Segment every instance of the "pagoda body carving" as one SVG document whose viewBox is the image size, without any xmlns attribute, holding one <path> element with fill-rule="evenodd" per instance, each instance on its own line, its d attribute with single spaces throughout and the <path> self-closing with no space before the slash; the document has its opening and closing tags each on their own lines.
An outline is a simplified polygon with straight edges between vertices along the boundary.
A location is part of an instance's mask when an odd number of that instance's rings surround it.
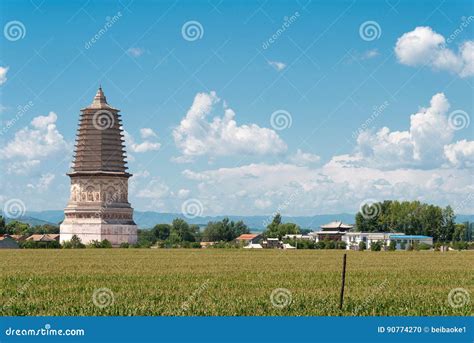
<svg viewBox="0 0 474 343">
<path fill-rule="evenodd" d="M 131 175 L 127 171 L 124 141 L 119 110 L 109 106 L 100 87 L 91 105 L 81 110 L 80 119 L 75 148 L 75 153 L 72 170 L 67 174 L 71 179 L 70 198 L 65 211 L 65 218 L 60 227 L 60 242 L 69 241 L 74 234 L 79 237 L 84 244 L 89 243 L 94 240 L 100 241 L 106 239 L 111 242 L 113 246 L 118 246 L 122 243 L 134 244 L 137 240 L 137 227 L 133 219 L 133 209 L 128 201 L 128 180 Z"/>
</svg>

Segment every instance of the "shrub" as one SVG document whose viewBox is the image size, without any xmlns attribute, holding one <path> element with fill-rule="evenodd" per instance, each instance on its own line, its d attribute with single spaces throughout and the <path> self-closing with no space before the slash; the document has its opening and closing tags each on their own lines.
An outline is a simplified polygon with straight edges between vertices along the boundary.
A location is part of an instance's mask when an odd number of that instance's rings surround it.
<svg viewBox="0 0 474 343">
<path fill-rule="evenodd" d="M 375 241 L 377 242 L 372 242 L 370 246 L 371 251 L 381 251 L 382 245 L 383 244 L 379 241 Z"/>
<path fill-rule="evenodd" d="M 59 242 L 55 241 L 45 242 L 25 241 L 19 243 L 20 248 L 29 249 L 54 249 L 61 248 L 61 246 Z"/>
<path fill-rule="evenodd" d="M 73 235 L 70 241 L 70 247 L 74 249 L 83 248 L 85 248 L 85 246 L 82 242 L 80 238 L 76 235 Z"/>
<path fill-rule="evenodd" d="M 366 250 L 367 246 L 365 242 L 364 241 L 360 241 L 362 242 L 359 242 L 359 250 L 362 251 Z"/>
<path fill-rule="evenodd" d="M 122 242 L 124 243 L 121 243 L 119 247 L 122 248 L 129 248 L 130 246 L 130 244 L 126 242 Z"/>
<path fill-rule="evenodd" d="M 453 249 L 459 250 L 459 251 L 468 249 L 469 245 L 467 242 L 464 242 L 461 241 L 457 242 L 453 242 L 451 245 Z"/>
<path fill-rule="evenodd" d="M 421 243 L 419 244 L 418 245 L 418 250 L 429 250 L 431 249 L 431 245 L 425 243 Z"/>
<path fill-rule="evenodd" d="M 325 242 L 323 241 L 319 241 L 315 244 L 315 248 L 318 249 L 324 249 L 325 247 Z"/>
<path fill-rule="evenodd" d="M 336 241 L 336 248 L 339 249 L 346 249 L 346 242 L 342 241 L 338 241 L 337 243 Z"/>
<path fill-rule="evenodd" d="M 90 241 L 92 242 L 87 245 L 88 248 L 112 248 L 112 244 L 107 240 L 105 239 L 101 241 L 96 240 Z"/>
<path fill-rule="evenodd" d="M 391 251 L 395 251 L 396 249 L 396 241 L 390 241 L 390 243 L 388 247 L 388 250 Z"/>
<path fill-rule="evenodd" d="M 325 241 L 325 248 L 328 249 L 335 249 L 336 247 L 336 243 L 333 241 L 327 240 L 329 241 Z"/>
</svg>

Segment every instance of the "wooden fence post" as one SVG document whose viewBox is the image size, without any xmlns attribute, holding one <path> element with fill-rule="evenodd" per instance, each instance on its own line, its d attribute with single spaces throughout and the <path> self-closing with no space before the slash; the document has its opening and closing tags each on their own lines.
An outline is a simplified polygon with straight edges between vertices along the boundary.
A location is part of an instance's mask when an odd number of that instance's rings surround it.
<svg viewBox="0 0 474 343">
<path fill-rule="evenodd" d="M 346 265 L 346 260 L 347 254 L 345 253 L 343 257 L 343 262 L 342 277 L 342 281 L 340 295 L 340 300 L 339 309 L 342 310 L 343 305 L 344 293 L 345 283 Z"/>
</svg>

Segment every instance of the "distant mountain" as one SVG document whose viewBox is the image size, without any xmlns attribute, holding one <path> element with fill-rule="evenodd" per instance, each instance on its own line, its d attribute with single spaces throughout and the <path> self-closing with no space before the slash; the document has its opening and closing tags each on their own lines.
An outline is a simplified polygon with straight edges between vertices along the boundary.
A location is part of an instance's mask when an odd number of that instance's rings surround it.
<svg viewBox="0 0 474 343">
<path fill-rule="evenodd" d="M 26 215 L 16 219 L 12 219 L 6 218 L 6 222 L 7 224 L 12 221 L 17 220 L 28 224 L 32 226 L 40 225 L 51 224 L 55 225 L 56 223 L 40 219 L 39 219 L 35 217 L 27 216 Z"/>
<path fill-rule="evenodd" d="M 159 223 L 170 223 L 176 218 L 181 218 L 192 224 L 196 224 L 200 226 L 204 226 L 210 221 L 218 221 L 227 217 L 231 220 L 236 221 L 242 220 L 252 231 L 263 231 L 267 224 L 272 220 L 271 216 L 236 216 L 232 215 L 226 216 L 211 216 L 192 218 L 187 218 L 180 213 L 161 213 L 150 211 L 134 211 L 134 220 L 140 228 L 150 228 Z M 322 225 L 335 220 L 340 220 L 349 224 L 354 224 L 354 214 L 341 213 L 339 214 L 326 214 L 310 216 L 287 216 L 282 217 L 283 222 L 292 222 L 298 224 L 301 228 L 308 229 L 317 229 Z M 46 211 L 34 211 L 28 212 L 22 217 L 17 220 L 33 225 L 52 224 L 59 224 L 64 218 L 64 212 L 61 210 L 50 210 Z M 474 222 L 474 215 L 457 215 L 456 222 L 461 223 L 467 221 Z"/>
</svg>

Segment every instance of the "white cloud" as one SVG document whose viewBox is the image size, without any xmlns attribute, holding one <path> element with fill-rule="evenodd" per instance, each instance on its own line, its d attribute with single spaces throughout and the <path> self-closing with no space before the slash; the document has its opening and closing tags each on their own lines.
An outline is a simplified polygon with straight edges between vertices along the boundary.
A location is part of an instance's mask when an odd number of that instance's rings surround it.
<svg viewBox="0 0 474 343">
<path fill-rule="evenodd" d="M 150 128 L 144 128 L 140 129 L 141 138 L 145 139 L 150 138 L 157 137 L 156 133 Z"/>
<path fill-rule="evenodd" d="M 357 152 L 363 164 L 384 169 L 388 169 L 400 167 L 420 167 L 425 168 L 439 166 L 444 160 L 443 156 L 444 146 L 452 141 L 453 133 L 453 129 L 448 125 L 447 118 L 447 113 L 450 105 L 447 99 L 443 93 L 438 93 L 432 97 L 429 108 L 421 108 L 418 113 L 410 115 L 410 127 L 408 131 L 390 131 L 390 128 L 385 127 L 374 133 L 370 131 L 364 131 L 360 133 L 357 139 Z"/>
<path fill-rule="evenodd" d="M 137 194 L 136 196 L 140 198 L 160 199 L 165 197 L 169 195 L 170 194 L 170 190 L 168 186 L 163 182 L 156 178 L 154 178 L 143 188 L 138 190 Z"/>
<path fill-rule="evenodd" d="M 177 197 L 181 199 L 184 199 L 189 197 L 190 191 L 189 189 L 180 189 L 177 193 Z"/>
<path fill-rule="evenodd" d="M 455 143 L 444 146 L 444 152 L 445 156 L 449 162 L 453 165 L 457 167 L 461 167 L 474 168 L 474 141 L 468 141 L 464 139 Z"/>
<path fill-rule="evenodd" d="M 438 169 L 434 170 L 400 169 L 385 171 L 376 168 L 358 167 L 346 163 L 350 156 L 335 156 L 329 163 L 318 168 L 311 168 L 289 164 L 253 164 L 232 168 L 222 168 L 200 172 L 188 171 L 182 174 L 187 178 L 199 181 L 197 198 L 203 202 L 205 208 L 218 214 L 222 211 L 226 213 L 253 215 L 272 212 L 278 210 L 284 215 L 313 215 L 319 213 L 339 213 L 344 212 L 353 213 L 357 211 L 361 202 L 369 198 L 380 200 L 388 199 L 403 200 L 417 200 L 441 204 L 454 204 L 474 191 L 471 173 L 466 169 Z M 249 203 L 255 205 L 249 207 Z"/>
<path fill-rule="evenodd" d="M 39 160 L 28 160 L 24 161 L 19 161 L 15 162 L 11 161 L 8 163 L 6 163 L 7 173 L 20 175 L 27 174 L 34 168 L 38 166 L 39 166 L 40 162 Z"/>
<path fill-rule="evenodd" d="M 26 127 L 16 132 L 13 140 L 6 144 L 4 148 L 0 150 L 0 156 L 8 159 L 20 157 L 31 159 L 38 159 L 47 157 L 60 152 L 70 151 L 70 146 L 64 139 L 57 129 L 56 124 L 57 116 L 54 112 L 50 112 L 47 116 L 39 116 L 34 118 L 31 123 L 31 127 Z"/>
<path fill-rule="evenodd" d="M 213 157 L 218 156 L 241 155 L 254 155 L 277 154 L 283 153 L 287 150 L 287 146 L 274 130 L 260 127 L 256 124 L 244 125 L 238 126 L 235 117 L 235 112 L 224 104 L 224 115 L 221 117 L 215 117 L 209 122 L 208 118 L 216 104 L 221 102 L 214 91 L 209 93 L 198 93 L 195 97 L 194 102 L 179 126 L 173 130 L 173 135 L 176 146 L 181 152 L 183 156 L 175 157 L 174 161 L 181 162 L 190 161 L 193 157 L 207 155 Z"/>
<path fill-rule="evenodd" d="M 363 53 L 361 57 L 364 60 L 374 58 L 380 55 L 378 49 L 372 49 Z"/>
<path fill-rule="evenodd" d="M 296 155 L 290 156 L 289 160 L 293 163 L 297 165 L 304 165 L 316 163 L 320 161 L 320 156 L 314 154 L 308 153 L 303 152 L 301 149 L 297 149 Z"/>
<path fill-rule="evenodd" d="M 160 149 L 161 143 L 156 141 L 148 140 L 148 138 L 156 138 L 157 136 L 152 129 L 148 128 L 142 128 L 140 131 L 140 135 L 145 140 L 141 143 L 136 143 L 132 136 L 126 131 L 124 131 L 124 135 L 127 148 L 131 151 L 135 153 L 142 153 L 152 151 L 156 151 Z"/>
<path fill-rule="evenodd" d="M 128 54 L 133 57 L 140 57 L 145 51 L 144 49 L 137 47 L 132 47 L 127 50 L 127 54 Z"/>
<path fill-rule="evenodd" d="M 36 189 L 40 191 L 46 191 L 49 187 L 54 179 L 55 179 L 55 175 L 51 173 L 45 173 L 47 174 L 42 174 L 40 178 L 37 183 L 33 184 L 31 183 L 27 184 L 28 189 L 29 188 Z"/>
<path fill-rule="evenodd" d="M 286 68 L 286 64 L 282 62 L 274 61 L 268 61 L 268 64 L 272 67 L 279 71 L 284 70 L 282 69 Z"/>
<path fill-rule="evenodd" d="M 402 35 L 397 41 L 395 48 L 396 55 L 400 63 L 411 66 L 417 66 L 426 65 L 438 70 L 445 70 L 457 74 L 462 77 L 474 76 L 474 41 L 467 41 L 460 46 L 458 53 L 446 47 L 446 41 L 443 36 L 435 32 L 429 27 L 418 27 L 413 30 Z"/>
<path fill-rule="evenodd" d="M 257 199 L 254 201 L 254 205 L 259 209 L 268 209 L 272 204 L 272 202 L 270 200 L 266 199 Z"/>
<path fill-rule="evenodd" d="M 4 67 L 0 66 L 0 85 L 3 85 L 7 80 L 7 73 L 9 69 L 9 67 Z"/>
</svg>

